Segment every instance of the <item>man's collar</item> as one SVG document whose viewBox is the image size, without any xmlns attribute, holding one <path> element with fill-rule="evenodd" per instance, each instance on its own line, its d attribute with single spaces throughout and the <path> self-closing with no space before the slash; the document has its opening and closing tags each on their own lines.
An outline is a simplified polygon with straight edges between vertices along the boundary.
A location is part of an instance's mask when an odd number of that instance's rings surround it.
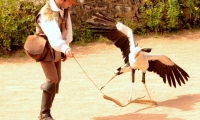
<svg viewBox="0 0 200 120">
<path fill-rule="evenodd" d="M 62 11 L 56 4 L 54 0 L 50 0 L 50 6 L 53 11 L 58 11 L 56 12 Z"/>
</svg>

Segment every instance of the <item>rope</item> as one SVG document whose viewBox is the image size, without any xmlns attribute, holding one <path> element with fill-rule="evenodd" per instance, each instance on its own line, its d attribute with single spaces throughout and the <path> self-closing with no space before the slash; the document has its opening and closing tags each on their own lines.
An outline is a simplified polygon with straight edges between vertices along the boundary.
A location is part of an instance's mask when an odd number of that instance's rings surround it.
<svg viewBox="0 0 200 120">
<path fill-rule="evenodd" d="M 75 57 L 74 58 L 75 60 L 84 73 L 93 84 L 103 95 L 105 95 L 98 87 L 94 82 L 87 74 L 81 66 Z"/>
<path fill-rule="evenodd" d="M 87 74 L 81 66 L 75 57 L 74 58 L 75 60 L 84 73 L 93 84 L 103 95 L 103 98 L 107 100 L 109 100 L 113 102 L 119 106 L 122 107 L 124 107 L 130 104 L 131 103 L 135 103 L 148 104 L 152 104 L 156 105 L 157 103 L 155 101 L 149 100 L 139 100 L 142 98 L 140 98 L 126 102 L 125 104 L 120 103 L 119 101 L 111 97 L 104 94 L 93 81 Z"/>
</svg>

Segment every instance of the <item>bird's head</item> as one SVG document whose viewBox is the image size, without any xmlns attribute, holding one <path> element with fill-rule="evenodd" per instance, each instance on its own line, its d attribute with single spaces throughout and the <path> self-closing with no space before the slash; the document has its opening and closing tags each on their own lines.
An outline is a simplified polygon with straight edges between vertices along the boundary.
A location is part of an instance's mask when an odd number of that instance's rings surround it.
<svg viewBox="0 0 200 120">
<path fill-rule="evenodd" d="M 137 58 L 140 54 L 141 50 L 142 50 L 141 47 L 137 46 L 135 47 L 130 50 L 129 59 L 129 60 L 132 59 L 132 60 Z"/>
<path fill-rule="evenodd" d="M 133 54 L 130 56 L 136 59 L 141 53 L 142 52 L 147 52 L 147 53 L 151 52 L 152 49 L 150 48 L 142 48 L 138 46 L 137 46 L 131 50 L 131 54 Z"/>
<path fill-rule="evenodd" d="M 129 57 L 129 63 L 132 68 L 136 62 L 136 59 L 140 56 L 142 52 L 141 53 L 141 48 L 137 46 L 138 47 L 135 47 L 130 50 Z"/>
</svg>

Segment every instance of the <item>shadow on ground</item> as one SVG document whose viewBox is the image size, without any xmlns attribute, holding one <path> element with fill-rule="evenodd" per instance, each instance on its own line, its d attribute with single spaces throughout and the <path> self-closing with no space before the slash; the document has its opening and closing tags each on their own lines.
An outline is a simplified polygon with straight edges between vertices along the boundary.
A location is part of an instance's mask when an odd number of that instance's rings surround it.
<svg viewBox="0 0 200 120">
<path fill-rule="evenodd" d="M 193 109 L 192 106 L 193 106 L 200 101 L 200 94 L 194 94 L 190 95 L 186 95 L 178 96 L 178 98 L 174 99 L 168 100 L 161 102 L 158 103 L 159 106 L 174 108 L 179 109 L 183 111 L 188 111 Z"/>
<path fill-rule="evenodd" d="M 185 120 L 181 118 L 167 118 L 167 114 L 124 114 L 126 115 L 115 116 L 103 117 L 93 118 L 93 120 Z"/>
<path fill-rule="evenodd" d="M 135 119 L 138 120 L 185 120 L 181 118 L 167 118 L 168 115 L 166 114 L 139 114 L 138 112 L 154 107 L 156 107 L 151 105 L 149 106 L 138 110 L 133 113 L 127 114 L 116 116 L 98 117 L 92 119 L 95 120 L 131 120 Z M 188 111 L 193 109 L 193 105 L 194 105 L 200 101 L 200 94 L 193 94 L 189 95 L 185 95 L 179 96 L 175 99 L 172 99 L 161 102 L 159 102 L 157 107 L 162 107 L 173 108 L 178 109 L 184 111 Z"/>
</svg>

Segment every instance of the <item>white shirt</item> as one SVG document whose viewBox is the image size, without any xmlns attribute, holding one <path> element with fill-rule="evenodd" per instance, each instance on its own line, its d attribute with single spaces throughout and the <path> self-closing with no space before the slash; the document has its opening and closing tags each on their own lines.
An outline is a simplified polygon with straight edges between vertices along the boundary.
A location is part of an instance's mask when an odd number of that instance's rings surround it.
<svg viewBox="0 0 200 120">
<path fill-rule="evenodd" d="M 69 44 L 72 40 L 72 28 L 70 14 L 68 14 L 68 18 L 67 23 L 68 27 L 66 36 L 64 37 L 62 37 L 62 34 L 59 27 L 57 22 L 56 19 L 45 21 L 44 20 L 42 14 L 38 20 L 39 21 L 38 23 L 41 28 L 47 37 L 50 44 L 52 48 L 53 48 L 57 51 L 59 51 L 65 53 L 65 52 L 69 47 L 70 49 Z M 56 5 L 54 0 L 50 0 L 50 6 L 53 11 L 59 11 L 62 18 L 64 11 L 57 7 L 57 5 Z M 66 38 L 65 40 L 62 38 Z"/>
</svg>

